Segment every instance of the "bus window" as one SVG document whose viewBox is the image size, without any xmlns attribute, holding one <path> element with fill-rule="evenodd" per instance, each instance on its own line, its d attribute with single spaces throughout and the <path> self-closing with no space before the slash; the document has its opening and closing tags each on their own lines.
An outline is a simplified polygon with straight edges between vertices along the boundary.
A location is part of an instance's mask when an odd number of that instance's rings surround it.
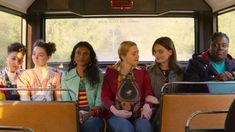
<svg viewBox="0 0 235 132">
<path fill-rule="evenodd" d="M 14 15 L 1 11 L 0 12 L 0 30 L 1 28 L 0 33 L 1 38 L 0 41 L 1 48 L 0 57 L 0 68 L 4 67 L 5 65 L 5 59 L 7 52 L 7 47 L 10 43 L 17 42 L 21 42 L 21 22 L 22 18 L 18 16 Z"/>
<path fill-rule="evenodd" d="M 235 41 L 235 30 L 232 29 L 235 27 L 235 11 L 230 11 L 232 12 L 229 12 L 222 14 L 218 16 L 218 31 L 226 33 L 230 39 L 229 52 L 229 54 L 233 56 L 234 58 L 235 56 L 235 45 L 233 44 Z"/>
<path fill-rule="evenodd" d="M 56 53 L 53 57 L 53 62 L 69 61 L 69 59 L 72 48 L 77 42 L 82 41 L 87 41 L 91 43 L 96 51 L 99 61 L 116 61 L 119 59 L 116 52 L 119 45 L 122 41 L 128 40 L 136 42 L 140 50 L 140 61 L 153 61 L 154 57 L 152 56 L 151 49 L 153 44 L 156 39 L 162 36 L 168 36 L 172 38 L 175 44 L 176 48 L 178 52 L 178 59 L 184 61 L 188 60 L 194 52 L 195 38 L 195 29 L 194 18 L 185 17 L 185 18 L 178 17 L 170 18 L 169 17 L 161 18 L 141 17 L 139 18 L 135 17 L 131 17 L 127 18 L 84 18 L 54 19 L 46 19 L 46 41 L 52 41 L 56 43 L 58 47 Z"/>
</svg>

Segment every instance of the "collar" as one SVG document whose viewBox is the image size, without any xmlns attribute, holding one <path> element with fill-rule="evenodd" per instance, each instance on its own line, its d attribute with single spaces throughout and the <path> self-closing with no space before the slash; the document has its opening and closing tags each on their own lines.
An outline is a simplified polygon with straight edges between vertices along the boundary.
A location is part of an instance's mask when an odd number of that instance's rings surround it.
<svg viewBox="0 0 235 132">
<path fill-rule="evenodd" d="M 69 80 L 75 77 L 78 77 L 76 70 L 76 67 L 72 69 L 71 70 L 67 72 L 66 71 L 64 75 L 66 80 Z"/>
<path fill-rule="evenodd" d="M 121 61 L 118 61 L 117 63 L 112 66 L 112 68 L 118 71 L 118 73 L 121 69 Z M 131 68 L 133 69 L 131 70 L 141 70 L 141 67 L 137 66 L 135 66 Z"/>
<path fill-rule="evenodd" d="M 202 53 L 201 55 L 204 60 L 209 61 L 209 50 L 207 50 L 203 52 Z M 232 56 L 228 54 L 227 55 L 226 59 L 225 57 L 225 62 L 229 62 L 233 60 Z"/>
</svg>

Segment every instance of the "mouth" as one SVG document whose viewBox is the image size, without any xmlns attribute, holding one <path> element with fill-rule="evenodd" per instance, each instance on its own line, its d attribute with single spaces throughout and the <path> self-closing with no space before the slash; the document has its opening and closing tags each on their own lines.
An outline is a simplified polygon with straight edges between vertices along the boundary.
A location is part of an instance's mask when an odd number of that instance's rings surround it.
<svg viewBox="0 0 235 132">
<path fill-rule="evenodd" d="M 224 51 L 219 51 L 215 53 L 218 55 L 224 55 Z"/>
<path fill-rule="evenodd" d="M 159 61 L 160 59 L 161 58 L 156 58 L 156 61 Z"/>
</svg>

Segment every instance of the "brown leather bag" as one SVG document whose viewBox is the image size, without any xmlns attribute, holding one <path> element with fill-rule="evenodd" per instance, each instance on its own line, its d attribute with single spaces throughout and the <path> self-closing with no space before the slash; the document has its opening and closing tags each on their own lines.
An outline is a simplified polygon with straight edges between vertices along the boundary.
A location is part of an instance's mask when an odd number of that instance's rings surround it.
<svg viewBox="0 0 235 132">
<path fill-rule="evenodd" d="M 139 117 L 140 115 L 140 95 L 138 85 L 136 83 L 132 72 L 128 74 L 125 79 L 123 79 L 117 93 L 115 103 L 115 107 L 120 110 L 125 110 L 129 111 L 133 113 L 132 117 Z"/>
</svg>

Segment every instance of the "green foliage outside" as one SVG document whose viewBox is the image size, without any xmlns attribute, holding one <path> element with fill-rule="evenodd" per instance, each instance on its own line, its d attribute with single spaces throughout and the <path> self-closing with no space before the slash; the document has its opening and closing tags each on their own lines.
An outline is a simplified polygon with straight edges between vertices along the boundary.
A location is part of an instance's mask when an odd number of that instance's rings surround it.
<svg viewBox="0 0 235 132">
<path fill-rule="evenodd" d="M 4 67 L 5 65 L 5 58 L 7 54 L 7 46 L 11 43 L 16 42 L 20 42 L 21 38 L 21 20 L 22 18 L 17 16 L 2 12 L 1 10 L 0 12 L 0 30 L 0 44 L 1 48 L 0 55 L 0 68 Z"/>
<path fill-rule="evenodd" d="M 218 16 L 218 31 L 226 33 L 230 39 L 229 52 L 234 58 L 235 56 L 235 27 L 234 29 L 235 25 L 235 11 L 231 11 L 233 12 L 229 12 Z"/>
<path fill-rule="evenodd" d="M 71 51 L 74 45 L 80 41 L 86 41 L 90 42 L 93 46 L 98 56 L 99 61 L 118 61 L 117 50 L 119 44 L 123 41 L 128 40 L 136 42 L 138 46 L 140 54 L 140 61 L 153 61 L 154 57 L 152 56 L 151 49 L 153 44 L 156 39 L 163 36 L 167 36 L 171 38 L 174 42 L 177 50 L 179 60 L 188 60 L 194 52 L 195 39 L 194 18 L 86 18 L 82 19 L 46 19 L 46 41 L 54 41 L 57 45 L 57 50 L 53 57 L 52 61 L 58 62 L 65 61 L 69 61 Z"/>
<path fill-rule="evenodd" d="M 136 42 L 140 51 L 140 61 L 151 61 L 154 59 L 151 54 L 152 43 L 158 38 L 164 36 L 170 37 L 174 42 L 177 50 L 178 60 L 188 60 L 194 52 L 195 39 L 194 32 L 195 32 L 194 25 L 194 18 L 89 18 L 83 19 L 46 19 L 46 41 L 54 41 L 57 45 L 57 51 L 52 60 L 54 62 L 60 62 L 69 61 L 71 51 L 74 45 L 80 41 L 87 41 L 92 44 L 98 56 L 99 61 L 114 61 L 118 60 L 117 51 L 118 46 L 122 41 L 129 40 Z M 5 65 L 5 58 L 8 45 L 13 42 L 21 42 L 21 17 L 13 15 L 0 11 L 0 37 L 1 35 L 0 43 L 1 47 L 0 58 L 0 69 Z M 219 31 L 224 32 L 230 37 L 230 48 L 229 53 L 233 56 L 235 56 L 235 45 L 233 44 L 235 37 L 235 30 L 232 29 L 235 27 L 234 17 L 235 19 L 235 10 L 218 16 L 218 23 Z"/>
</svg>

